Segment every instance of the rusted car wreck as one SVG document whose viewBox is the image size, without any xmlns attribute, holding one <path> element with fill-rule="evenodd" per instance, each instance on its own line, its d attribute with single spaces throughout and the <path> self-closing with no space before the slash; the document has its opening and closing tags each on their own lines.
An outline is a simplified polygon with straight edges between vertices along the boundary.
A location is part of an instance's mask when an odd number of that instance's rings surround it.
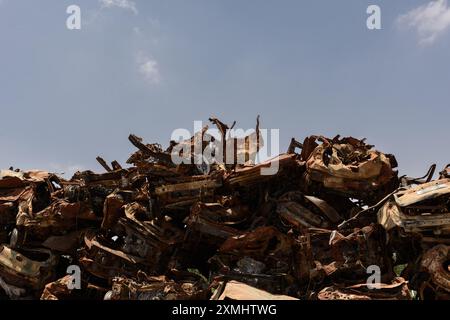
<svg viewBox="0 0 450 320">
<path fill-rule="evenodd" d="M 44 171 L 25 172 L 12 168 L 0 172 L 0 299 L 40 299 L 47 300 L 70 299 L 146 300 L 203 299 L 310 299 L 319 300 L 342 299 L 399 299 L 450 299 L 450 171 L 447 165 L 433 181 L 434 168 L 425 177 L 416 179 L 398 176 L 396 156 L 376 150 L 362 138 L 309 136 L 302 142 L 293 139 L 287 151 L 264 162 L 255 162 L 255 156 L 264 143 L 259 131 L 259 117 L 254 134 L 236 139 L 226 133 L 231 127 L 213 117 L 210 122 L 217 127 L 222 140 L 244 145 L 244 149 L 214 149 L 224 156 L 234 150 L 232 159 L 244 158 L 242 163 L 216 161 L 218 157 L 195 159 L 185 150 L 194 150 L 196 138 L 201 137 L 201 152 L 214 147 L 215 138 L 208 136 L 208 126 L 189 139 L 179 142 L 171 141 L 167 149 L 158 144 L 147 144 L 139 137 L 130 134 L 129 140 L 138 150 L 128 158 L 127 167 L 114 160 L 110 165 L 101 157 L 96 158 L 106 172 L 79 171 L 69 180 Z M 278 169 L 274 174 L 262 174 L 261 170 L 276 164 Z M 173 162 L 174 150 L 186 162 Z"/>
</svg>

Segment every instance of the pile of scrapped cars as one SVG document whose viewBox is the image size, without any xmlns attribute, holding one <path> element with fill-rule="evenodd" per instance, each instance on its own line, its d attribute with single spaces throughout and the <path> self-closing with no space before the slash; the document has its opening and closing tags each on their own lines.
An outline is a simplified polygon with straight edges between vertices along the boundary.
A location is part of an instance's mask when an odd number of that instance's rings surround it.
<svg viewBox="0 0 450 320">
<path fill-rule="evenodd" d="M 214 118 L 210 118 L 225 140 L 241 141 L 245 147 L 235 153 L 249 160 L 244 163 L 173 163 L 172 153 L 182 147 L 194 148 L 195 137 L 181 142 L 172 141 L 165 151 L 160 144 L 147 144 L 139 137 L 130 134 L 129 140 L 138 150 L 128 158 L 126 168 L 116 161 L 109 164 L 100 157 L 96 158 L 106 172 L 79 171 L 69 180 L 45 171 L 23 171 L 12 168 L 0 171 L 0 299 L 32 299 L 55 300 L 74 299 L 143 300 L 209 299 L 271 299 L 329 300 L 336 299 L 443 300 L 450 298 L 450 164 L 433 180 L 436 166 L 432 166 L 424 178 L 398 177 L 396 157 L 378 151 L 364 141 L 354 138 L 310 136 L 302 142 L 292 139 L 287 152 L 264 162 L 256 163 L 251 159 L 262 145 L 258 121 L 253 139 L 249 136 L 240 139 L 225 137 L 229 126 Z M 215 139 L 202 139 L 201 152 L 210 147 Z M 274 174 L 261 174 L 262 170 L 276 164 L 278 169 Z M 206 127 L 197 134 L 202 138 L 208 133 Z"/>
</svg>

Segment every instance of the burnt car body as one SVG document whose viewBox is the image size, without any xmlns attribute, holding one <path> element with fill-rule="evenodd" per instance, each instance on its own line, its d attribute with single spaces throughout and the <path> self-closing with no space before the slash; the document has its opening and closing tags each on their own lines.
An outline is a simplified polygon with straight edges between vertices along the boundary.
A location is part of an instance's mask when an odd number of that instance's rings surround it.
<svg viewBox="0 0 450 320">
<path fill-rule="evenodd" d="M 306 170 L 303 180 L 309 190 L 317 192 L 318 190 L 325 189 L 337 194 L 363 200 L 371 204 L 382 198 L 386 194 L 394 190 L 398 184 L 397 171 L 393 170 L 397 167 L 397 162 L 394 156 L 389 154 L 385 154 L 376 150 L 372 150 L 373 146 L 365 143 L 364 139 L 360 140 L 352 137 L 341 138 L 337 136 L 332 139 L 326 138 L 322 136 L 312 136 L 305 139 L 302 145 L 301 160 L 305 162 Z"/>
</svg>

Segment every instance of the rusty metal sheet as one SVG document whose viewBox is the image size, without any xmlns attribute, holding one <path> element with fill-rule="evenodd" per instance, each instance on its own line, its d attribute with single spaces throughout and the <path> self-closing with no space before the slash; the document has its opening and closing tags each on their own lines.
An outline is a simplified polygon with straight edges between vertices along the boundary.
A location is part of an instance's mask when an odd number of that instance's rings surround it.
<svg viewBox="0 0 450 320">
<path fill-rule="evenodd" d="M 376 288 L 369 288 L 367 284 L 361 284 L 345 287 L 333 286 L 322 289 L 318 294 L 318 300 L 411 300 L 412 298 L 406 281 L 402 278 L 395 278 L 391 284 L 386 284 L 382 283 L 377 285 Z"/>
<path fill-rule="evenodd" d="M 393 195 L 397 204 L 401 207 L 405 207 L 425 200 L 435 198 L 444 195 L 450 194 L 450 179 L 441 179 L 443 180 L 430 181 L 432 182 L 422 184 L 404 191 L 404 192 L 401 191 Z"/>
<path fill-rule="evenodd" d="M 223 290 L 220 294 L 215 300 L 297 300 L 299 299 L 290 296 L 284 295 L 275 295 L 265 291 L 261 290 L 240 282 L 232 280 L 232 281 L 227 282 Z"/>
</svg>

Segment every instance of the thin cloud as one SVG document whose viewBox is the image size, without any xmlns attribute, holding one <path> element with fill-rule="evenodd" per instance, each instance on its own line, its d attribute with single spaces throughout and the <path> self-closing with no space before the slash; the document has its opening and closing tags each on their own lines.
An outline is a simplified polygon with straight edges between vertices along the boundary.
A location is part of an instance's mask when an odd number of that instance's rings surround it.
<svg viewBox="0 0 450 320">
<path fill-rule="evenodd" d="M 133 29 L 132 29 L 135 34 L 137 35 L 141 35 L 142 33 L 141 29 L 138 27 L 133 27 Z"/>
<path fill-rule="evenodd" d="M 132 11 L 134 14 L 138 14 L 138 11 L 135 2 L 128 0 L 99 0 L 102 8 L 109 8 L 116 7 Z"/>
<path fill-rule="evenodd" d="M 398 17 L 396 22 L 401 26 L 415 30 L 419 38 L 419 45 L 431 45 L 441 36 L 450 29 L 450 9 L 447 0 L 437 0 L 429 2 L 430 3 L 418 7 Z"/>
<path fill-rule="evenodd" d="M 161 81 L 161 77 L 158 64 L 157 61 L 141 52 L 137 55 L 138 72 L 144 77 L 144 78 L 147 82 L 153 85 L 159 84 Z"/>
</svg>

